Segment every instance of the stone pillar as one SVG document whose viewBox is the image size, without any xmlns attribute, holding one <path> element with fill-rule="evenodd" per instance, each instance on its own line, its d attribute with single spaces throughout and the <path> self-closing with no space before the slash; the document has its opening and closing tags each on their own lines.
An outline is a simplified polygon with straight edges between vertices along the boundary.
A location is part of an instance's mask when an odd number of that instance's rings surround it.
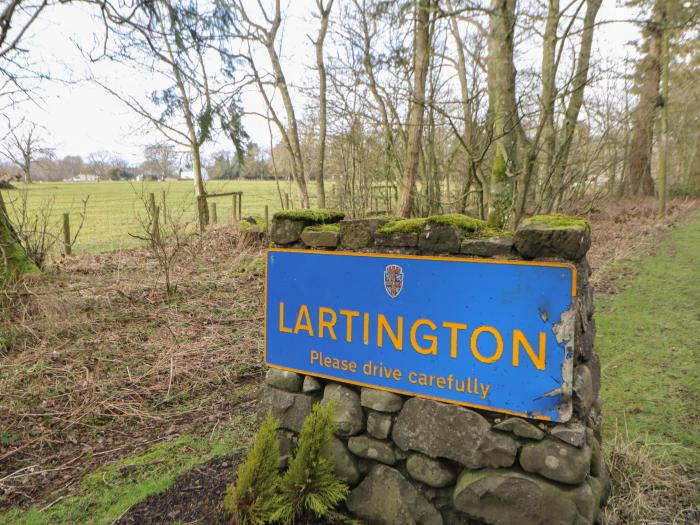
<svg viewBox="0 0 700 525">
<path fill-rule="evenodd" d="M 337 472 L 352 488 L 346 502 L 347 510 L 362 520 L 373 523 L 402 525 L 407 524 L 588 524 L 596 522 L 609 491 L 609 479 L 601 452 L 600 361 L 594 350 L 595 327 L 593 296 L 589 283 L 590 267 L 585 257 L 591 240 L 588 222 L 561 216 L 540 216 L 527 220 L 515 233 L 490 231 L 481 221 L 463 216 L 452 215 L 406 220 L 371 219 L 340 221 L 338 227 L 323 227 L 286 217 L 272 221 L 272 238 L 283 246 L 426 255 L 446 255 L 521 260 L 566 261 L 577 267 L 577 294 L 568 313 L 573 319 L 562 338 L 571 341 L 573 382 L 562 387 L 562 396 L 571 399 L 571 417 L 566 424 L 556 424 L 480 410 L 270 369 L 259 400 L 262 413 L 270 409 L 280 422 L 280 440 L 284 455 L 292 451 L 303 421 L 315 402 L 335 401 L 337 430 L 332 449 Z"/>
</svg>

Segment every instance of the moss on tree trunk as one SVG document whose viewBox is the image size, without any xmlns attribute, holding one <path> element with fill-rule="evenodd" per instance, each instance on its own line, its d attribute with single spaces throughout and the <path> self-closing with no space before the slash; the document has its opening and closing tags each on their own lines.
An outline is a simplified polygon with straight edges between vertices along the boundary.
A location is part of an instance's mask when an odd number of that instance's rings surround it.
<svg viewBox="0 0 700 525">
<path fill-rule="evenodd" d="M 23 274 L 39 272 L 38 267 L 28 256 L 21 244 L 14 229 L 13 228 L 8 216 L 2 195 L 0 193 L 0 288 L 4 287 L 7 283 L 17 278 Z"/>
</svg>

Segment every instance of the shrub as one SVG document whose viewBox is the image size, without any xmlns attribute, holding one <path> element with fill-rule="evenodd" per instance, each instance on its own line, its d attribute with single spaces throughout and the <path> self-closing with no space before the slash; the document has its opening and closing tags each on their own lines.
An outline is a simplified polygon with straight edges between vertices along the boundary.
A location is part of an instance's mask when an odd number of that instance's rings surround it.
<svg viewBox="0 0 700 525">
<path fill-rule="evenodd" d="M 691 183 L 685 183 L 672 186 L 669 190 L 669 196 L 673 198 L 700 198 L 700 185 L 695 184 Z"/>
<path fill-rule="evenodd" d="M 333 464 L 330 457 L 330 448 L 334 427 L 333 419 L 334 405 L 330 403 L 323 405 L 319 403 L 315 405 L 313 411 L 306 419 L 302 428 L 296 453 L 281 481 L 280 488 L 280 505 L 273 518 L 285 524 L 292 524 L 305 514 L 311 513 L 320 518 L 341 518 L 334 508 L 345 499 L 349 487 L 336 476 Z"/>
<path fill-rule="evenodd" d="M 279 444 L 276 437 L 277 423 L 269 412 L 255 439 L 254 444 L 245 461 L 238 471 L 238 475 L 235 483 L 228 486 L 223 502 L 224 509 L 232 515 L 234 525 L 262 525 L 271 521 L 279 503 L 278 489 L 279 485 L 279 475 L 278 471 L 280 458 Z"/>
</svg>

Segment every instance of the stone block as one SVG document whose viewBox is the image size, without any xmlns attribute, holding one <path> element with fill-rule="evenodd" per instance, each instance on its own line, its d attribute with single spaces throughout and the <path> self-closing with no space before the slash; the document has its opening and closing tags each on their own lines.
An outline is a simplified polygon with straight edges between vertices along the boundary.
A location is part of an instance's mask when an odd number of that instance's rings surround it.
<svg viewBox="0 0 700 525">
<path fill-rule="evenodd" d="M 390 465 L 393 465 L 397 460 L 393 447 L 389 441 L 383 441 L 375 439 L 367 435 L 360 435 L 349 438 L 348 443 L 348 447 L 351 452 L 357 456 Z"/>
<path fill-rule="evenodd" d="M 266 383 L 271 386 L 276 388 L 290 392 L 300 392 L 303 380 L 303 376 L 294 372 L 287 371 L 274 368 L 270 368 L 266 375 Z"/>
<path fill-rule="evenodd" d="M 536 443 L 526 444 L 522 449 L 520 456 L 520 464 L 525 471 L 538 474 L 551 480 L 573 485 L 582 483 L 590 472 L 591 456 L 591 449 L 586 444 L 581 449 L 561 442 L 548 439 Z"/>
<path fill-rule="evenodd" d="M 576 261 L 582 259 L 590 248 L 591 242 L 590 228 L 584 225 L 585 221 L 575 220 L 558 220 L 556 215 L 540 221 L 531 219 L 524 221 L 515 234 L 515 249 L 526 259 L 530 259 L 546 257 L 559 257 Z"/>
<path fill-rule="evenodd" d="M 411 453 L 406 460 L 406 468 L 410 476 L 414 479 L 432 487 L 438 488 L 445 487 L 453 483 L 456 478 L 456 474 L 453 468 L 444 462 L 430 458 L 420 453 Z"/>
<path fill-rule="evenodd" d="M 389 222 L 389 219 L 373 218 L 367 219 L 344 220 L 340 222 L 340 241 L 343 248 L 352 250 L 365 248 L 374 244 L 374 239 L 375 231 L 381 226 Z"/>
<path fill-rule="evenodd" d="M 286 430 L 278 430 L 276 435 L 280 450 L 280 461 L 279 468 L 282 469 L 286 468 L 293 455 L 296 445 L 296 437 L 294 433 Z"/>
<path fill-rule="evenodd" d="M 556 425 L 549 430 L 549 434 L 554 437 L 565 443 L 581 448 L 586 444 L 586 427 L 581 422 L 573 421 L 565 425 Z"/>
<path fill-rule="evenodd" d="M 422 251 L 434 253 L 460 253 L 461 239 L 463 232 L 460 228 L 452 225 L 442 224 L 426 223 L 419 237 L 418 246 Z"/>
<path fill-rule="evenodd" d="M 323 388 L 323 383 L 318 379 L 312 376 L 305 376 L 302 387 L 302 392 L 314 392 L 319 390 Z"/>
<path fill-rule="evenodd" d="M 504 434 L 492 431 L 489 422 L 482 416 L 475 412 L 465 408 L 420 398 L 408 398 L 394 423 L 392 439 L 401 449 L 417 451 L 433 458 L 445 458 L 454 460 L 469 468 L 498 467 L 509 467 L 514 463 L 518 445 L 514 439 Z"/>
<path fill-rule="evenodd" d="M 597 329 L 595 318 L 590 318 L 587 322 L 586 330 L 584 332 L 582 320 L 579 316 L 577 323 L 576 333 L 574 341 L 575 355 L 579 361 L 589 361 L 593 354 Z"/>
<path fill-rule="evenodd" d="M 398 412 L 404 404 L 404 398 L 400 395 L 394 393 L 376 389 L 363 387 L 361 390 L 361 405 L 376 411 L 389 413 Z"/>
<path fill-rule="evenodd" d="M 280 219 L 274 218 L 272 222 L 271 231 L 271 240 L 275 243 L 281 245 L 287 245 L 298 241 L 301 239 L 301 235 L 306 225 L 305 221 L 286 219 Z"/>
<path fill-rule="evenodd" d="M 361 477 L 356 458 L 351 454 L 344 443 L 336 437 L 333 437 L 330 448 L 331 456 L 334 464 L 336 475 L 347 482 L 350 486 L 354 486 L 360 481 Z"/>
<path fill-rule="evenodd" d="M 519 437 L 536 440 L 541 440 L 544 436 L 544 432 L 532 424 L 520 418 L 514 417 L 505 420 L 493 426 L 494 429 L 506 432 L 510 432 Z"/>
<path fill-rule="evenodd" d="M 296 432 L 300 432 L 305 419 L 311 411 L 314 404 L 319 400 L 311 396 L 284 391 L 268 386 L 263 386 L 259 395 L 258 408 L 260 418 L 264 417 L 269 410 L 278 421 L 280 428 L 290 430 Z"/>
<path fill-rule="evenodd" d="M 593 296 L 593 290 L 592 286 L 585 286 L 581 291 L 580 295 L 577 289 L 577 294 L 579 305 L 579 309 L 586 319 L 590 319 L 595 312 L 595 308 Z"/>
<path fill-rule="evenodd" d="M 374 233 L 374 243 L 378 246 L 404 248 L 410 248 L 418 246 L 418 240 L 419 236 L 418 233 L 410 232 L 400 232 L 386 233 L 378 231 Z"/>
<path fill-rule="evenodd" d="M 574 413 L 581 418 L 585 418 L 589 411 L 593 402 L 597 396 L 593 389 L 593 378 L 589 366 L 585 363 L 579 363 L 574 367 L 573 382 L 573 403 Z"/>
<path fill-rule="evenodd" d="M 506 257 L 512 254 L 514 242 L 513 238 L 509 237 L 495 237 L 488 239 L 464 239 L 461 243 L 460 251 L 462 254 L 483 257 Z"/>
<path fill-rule="evenodd" d="M 337 247 L 339 239 L 339 233 L 332 231 L 315 231 L 306 229 L 302 232 L 301 237 L 302 242 L 308 247 L 313 248 L 333 248 Z"/>
<path fill-rule="evenodd" d="M 384 465 L 376 465 L 359 485 L 351 491 L 346 501 L 346 506 L 355 516 L 369 523 L 380 525 L 443 525 L 443 520 L 441 515 L 430 502 L 398 471 Z"/>
<path fill-rule="evenodd" d="M 598 500 L 588 484 L 584 484 L 570 488 L 557 485 L 532 475 L 515 471 L 486 469 L 477 471 L 466 470 L 460 475 L 453 493 L 453 503 L 458 510 L 473 518 L 492 525 L 588 525 L 592 524 L 598 509 Z"/>
<path fill-rule="evenodd" d="M 370 410 L 367 416 L 367 432 L 372 436 L 378 439 L 386 439 L 390 434 L 392 423 L 392 419 L 391 415 Z"/>
<path fill-rule="evenodd" d="M 360 403 L 360 396 L 352 389 L 346 386 L 336 383 L 328 383 L 324 390 L 323 403 L 333 402 L 335 407 L 334 415 L 333 419 L 336 425 L 335 434 L 342 437 L 348 437 L 360 433 L 364 428 L 364 415 Z"/>
</svg>

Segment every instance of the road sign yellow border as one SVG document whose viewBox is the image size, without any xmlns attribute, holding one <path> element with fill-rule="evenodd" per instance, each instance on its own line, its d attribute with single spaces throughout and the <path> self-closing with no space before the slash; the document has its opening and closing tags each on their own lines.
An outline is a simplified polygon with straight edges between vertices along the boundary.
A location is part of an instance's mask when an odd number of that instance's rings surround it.
<svg viewBox="0 0 700 525">
<path fill-rule="evenodd" d="M 570 269 L 572 273 L 572 287 L 571 294 L 572 298 L 576 297 L 576 289 L 577 271 L 575 266 L 570 263 L 543 261 L 526 261 L 495 259 L 484 259 L 442 256 L 429 256 L 383 253 L 370 253 L 339 251 L 296 249 L 270 248 L 265 251 L 264 302 L 264 362 L 269 367 L 321 378 L 415 397 L 419 397 L 462 406 L 545 421 L 552 420 L 547 416 L 530 416 L 524 413 L 464 402 L 440 398 L 428 395 L 383 387 L 372 384 L 349 380 L 272 364 L 267 363 L 267 295 L 268 253 L 299 253 L 344 256 L 382 258 L 410 259 L 474 263 L 565 268 Z"/>
</svg>

